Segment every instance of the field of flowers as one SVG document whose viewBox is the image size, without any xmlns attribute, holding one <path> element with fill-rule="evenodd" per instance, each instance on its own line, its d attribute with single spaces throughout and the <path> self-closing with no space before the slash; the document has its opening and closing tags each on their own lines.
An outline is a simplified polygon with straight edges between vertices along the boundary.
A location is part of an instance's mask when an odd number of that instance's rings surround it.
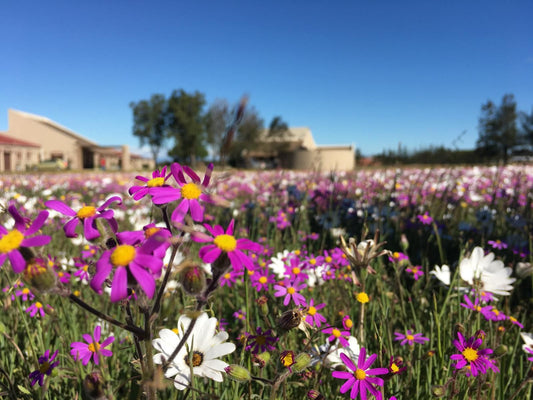
<svg viewBox="0 0 533 400">
<path fill-rule="evenodd" d="M 362 170 L 351 173 L 322 174 L 285 171 L 259 172 L 196 170 L 176 164 L 142 175 L 113 173 L 7 175 L 0 177 L 0 307 L 0 397 L 8 399 L 422 399 L 434 398 L 481 399 L 532 399 L 533 359 L 532 232 L 533 166 Z"/>
</svg>

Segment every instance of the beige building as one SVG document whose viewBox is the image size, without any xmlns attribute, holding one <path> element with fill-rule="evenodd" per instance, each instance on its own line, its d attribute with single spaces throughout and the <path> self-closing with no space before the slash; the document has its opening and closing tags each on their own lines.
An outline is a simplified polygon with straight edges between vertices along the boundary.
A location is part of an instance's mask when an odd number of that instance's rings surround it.
<svg viewBox="0 0 533 400">
<path fill-rule="evenodd" d="M 311 170 L 325 172 L 331 171 L 352 170 L 355 168 L 355 149 L 353 145 L 316 145 L 310 129 L 307 127 L 290 127 L 289 131 L 280 136 L 274 137 L 267 137 L 266 131 L 262 136 L 260 150 L 251 151 L 247 154 L 255 165 L 262 166 L 272 164 L 278 167 L 290 169 L 305 170 Z"/>
<path fill-rule="evenodd" d="M 67 167 L 74 170 L 99 168 L 128 170 L 147 169 L 154 169 L 153 160 L 130 154 L 128 146 L 109 147 L 101 146 L 94 142 L 47 118 L 25 112 L 9 109 L 8 114 L 8 131 L 0 133 L 4 139 L 0 141 L 0 171 L 8 171 L 27 170 L 46 160 L 62 160 Z"/>
</svg>

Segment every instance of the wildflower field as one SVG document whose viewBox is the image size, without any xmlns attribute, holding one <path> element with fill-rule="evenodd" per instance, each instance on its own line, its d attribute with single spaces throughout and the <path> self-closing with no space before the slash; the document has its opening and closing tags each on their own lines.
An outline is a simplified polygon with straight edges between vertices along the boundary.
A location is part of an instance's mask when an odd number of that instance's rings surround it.
<svg viewBox="0 0 533 400">
<path fill-rule="evenodd" d="M 351 173 L 333 173 L 214 171 L 212 165 L 196 170 L 177 164 L 144 174 L 97 173 L 71 174 L 7 175 L 0 177 L 0 278 L 1 282 L 0 347 L 0 397 L 10 399 L 426 399 L 430 398 L 485 399 L 532 399 L 533 363 L 532 232 L 533 166 L 362 170 Z"/>
</svg>

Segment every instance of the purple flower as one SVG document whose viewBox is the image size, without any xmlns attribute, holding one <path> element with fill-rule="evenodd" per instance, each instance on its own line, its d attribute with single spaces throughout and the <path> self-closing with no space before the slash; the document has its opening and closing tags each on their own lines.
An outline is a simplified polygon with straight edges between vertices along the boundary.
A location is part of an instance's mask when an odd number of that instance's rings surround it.
<svg viewBox="0 0 533 400">
<path fill-rule="evenodd" d="M 494 249 L 498 249 L 500 250 L 505 249 L 509 246 L 508 245 L 500 240 L 489 240 L 487 243 L 493 247 Z"/>
<path fill-rule="evenodd" d="M 74 342 L 70 344 L 72 348 L 70 353 L 74 358 L 76 360 L 81 360 L 84 366 L 88 364 L 92 357 L 94 362 L 97 366 L 100 360 L 100 356 L 110 357 L 113 354 L 111 350 L 105 348 L 115 341 L 115 336 L 110 336 L 101 343 L 100 344 L 101 334 L 101 327 L 97 325 L 92 336 L 88 334 L 83 334 L 82 336 L 85 342 Z"/>
<path fill-rule="evenodd" d="M 329 341 L 332 342 L 337 339 L 339 340 L 340 344 L 344 347 L 349 346 L 349 342 L 348 339 L 350 336 L 350 332 L 345 330 L 346 331 L 342 331 L 335 327 L 331 326 L 321 331 L 326 334 L 331 334 L 328 338 Z"/>
<path fill-rule="evenodd" d="M 171 171 L 174 178 L 178 184 L 180 188 L 167 187 L 155 188 L 151 193 L 154 204 L 165 204 L 180 199 L 182 199 L 171 215 L 171 220 L 180 223 L 184 220 L 186 214 L 190 211 L 191 216 L 194 221 L 203 221 L 204 208 L 199 201 L 208 203 L 211 202 L 211 198 L 208 194 L 204 193 L 209 184 L 213 168 L 213 163 L 208 165 L 203 181 L 200 178 L 193 170 L 186 166 L 182 166 L 177 163 L 171 164 Z M 192 180 L 192 182 L 187 182 L 183 173 L 184 171 Z"/>
<path fill-rule="evenodd" d="M 413 334 L 411 330 L 407 330 L 406 334 L 395 332 L 395 336 L 396 336 L 394 340 L 399 341 L 401 340 L 400 345 L 404 346 L 407 342 L 410 346 L 413 346 L 415 342 L 416 343 L 420 344 L 424 344 L 424 342 L 429 341 L 429 338 L 425 337 L 422 336 L 422 333 L 419 333 Z"/>
<path fill-rule="evenodd" d="M 248 344 L 245 349 L 246 351 L 250 351 L 254 354 L 262 353 L 266 351 L 272 351 L 276 349 L 274 345 L 278 340 L 278 338 L 274 337 L 271 328 L 264 332 L 261 327 L 256 327 L 256 335 L 247 334 L 247 340 Z"/>
<path fill-rule="evenodd" d="M 456 361 L 455 365 L 454 365 L 457 370 L 461 369 L 465 367 L 469 367 L 469 371 L 473 377 L 481 373 L 483 374 L 487 372 L 487 368 L 492 368 L 493 365 L 490 362 L 488 356 L 494 352 L 490 349 L 479 349 L 482 343 L 482 338 L 470 337 L 467 341 L 460 332 L 457 333 L 459 340 L 452 341 L 454 345 L 461 353 L 451 355 L 449 359 Z"/>
<path fill-rule="evenodd" d="M 0 267 L 5 261 L 9 257 L 14 273 L 19 273 L 23 272 L 26 266 L 26 262 L 19 249 L 26 247 L 34 247 L 46 245 L 50 242 L 51 237 L 46 235 L 38 235 L 32 236 L 40 230 L 49 214 L 48 211 L 41 211 L 33 222 L 21 216 L 13 202 L 8 207 L 8 211 L 15 220 L 14 228 L 9 231 L 0 225 Z"/>
<path fill-rule="evenodd" d="M 269 274 L 268 269 L 257 268 L 254 273 L 250 278 L 253 287 L 259 292 L 262 290 L 268 291 L 269 285 L 275 283 L 275 277 L 273 274 Z"/>
<path fill-rule="evenodd" d="M 480 299 L 476 298 L 475 299 L 473 304 L 471 300 L 470 300 L 466 294 L 464 296 L 465 303 L 460 303 L 461 306 L 481 313 L 487 320 L 493 320 L 495 316 L 492 310 L 493 307 L 489 305 L 482 307 L 479 305 Z"/>
<path fill-rule="evenodd" d="M 422 215 L 418 215 L 417 217 L 420 222 L 425 225 L 429 225 L 433 222 L 433 218 L 430 216 L 429 216 L 428 212 L 426 212 Z"/>
<path fill-rule="evenodd" d="M 359 394 L 362 400 L 367 400 L 367 391 L 371 393 L 378 400 L 382 400 L 382 395 L 375 385 L 381 386 L 385 385 L 383 379 L 377 377 L 377 375 L 383 375 L 388 373 L 388 368 L 377 368 L 369 369 L 377 357 L 377 354 L 373 354 L 366 361 L 366 349 L 362 347 L 358 358 L 357 365 L 347 356 L 343 353 L 340 353 L 340 357 L 343 362 L 349 371 L 332 371 L 332 377 L 346 380 L 340 389 L 340 393 L 345 393 L 351 389 L 350 396 L 351 399 L 356 399 Z"/>
<path fill-rule="evenodd" d="M 200 232 L 193 232 L 192 239 L 197 242 L 212 242 L 214 243 L 203 247 L 199 250 L 199 256 L 205 263 L 213 263 L 223 252 L 227 255 L 236 271 L 240 271 L 245 267 L 250 270 L 254 269 L 253 261 L 241 250 L 249 250 L 257 252 L 261 249 L 260 245 L 245 238 L 236 239 L 233 235 L 234 227 L 234 220 L 231 221 L 225 233 L 223 229 L 219 224 L 212 227 L 206 223 L 204 226 L 213 237 Z"/>
<path fill-rule="evenodd" d="M 39 364 L 39 368 L 29 374 L 29 378 L 31 381 L 31 386 L 34 386 L 37 381 L 42 388 L 44 383 L 44 379 L 45 375 L 50 376 L 51 373 L 56 366 L 59 365 L 59 360 L 53 362 L 56 357 L 58 353 L 57 349 L 50 357 L 50 350 L 46 350 L 44 354 L 38 359 Z"/>
<path fill-rule="evenodd" d="M 169 185 L 164 184 L 171 174 L 166 174 L 167 167 L 165 166 L 160 170 L 162 171 L 157 170 L 153 171 L 151 179 L 141 176 L 136 176 L 136 179 L 147 184 L 143 186 L 135 185 L 129 188 L 128 192 L 132 196 L 135 201 L 140 200 L 148 194 L 152 194 L 154 188 L 165 187 Z"/>
<path fill-rule="evenodd" d="M 406 268 L 406 272 L 411 273 L 413 277 L 416 281 L 417 280 L 422 276 L 425 274 L 424 273 L 421 269 L 421 266 L 414 266 Z"/>
<path fill-rule="evenodd" d="M 120 205 L 122 202 L 120 197 L 114 195 L 108 199 L 100 206 L 98 207 L 87 205 L 76 212 L 71 208 L 61 201 L 57 200 L 50 200 L 44 203 L 47 207 L 67 216 L 72 217 L 63 227 L 66 236 L 70 238 L 74 238 L 78 236 L 75 232 L 76 228 L 81 221 L 84 227 L 84 235 L 87 240 L 93 240 L 99 237 L 100 235 L 96 225 L 96 219 L 101 218 L 105 219 L 108 223 L 113 232 L 117 233 L 118 226 L 114 216 L 113 210 L 106 210 L 106 208 L 116 201 Z"/>
<path fill-rule="evenodd" d="M 219 283 L 220 287 L 227 285 L 228 287 L 232 287 L 232 285 L 236 282 L 238 278 L 242 277 L 244 273 L 241 271 L 229 270 L 231 271 L 228 271 L 219 278 Z"/>
<path fill-rule="evenodd" d="M 29 288 L 25 287 L 24 287 L 21 289 L 16 291 L 15 293 L 16 297 L 22 297 L 22 300 L 25 301 L 29 300 L 33 300 L 35 296 L 34 295 Z"/>
<path fill-rule="evenodd" d="M 42 303 L 38 301 L 37 301 L 30 306 L 24 311 L 30 315 L 30 317 L 35 317 L 36 315 L 42 317 L 46 316 L 45 315 L 44 307 Z M 46 308 L 51 308 L 48 304 Z"/>
<path fill-rule="evenodd" d="M 306 302 L 305 305 L 307 307 L 306 318 L 305 320 L 309 325 L 319 327 L 321 326 L 321 324 L 326 322 L 326 318 L 321 314 L 317 312 L 327 305 L 324 303 L 314 305 L 314 299 L 310 299 L 309 303 Z"/>
<path fill-rule="evenodd" d="M 111 301 L 115 302 L 128 297 L 128 283 L 135 279 L 139 285 L 149 298 L 153 297 L 156 287 L 154 276 L 159 278 L 163 264 L 162 259 L 153 255 L 154 251 L 165 242 L 165 238 L 161 238 L 156 234 L 149 238 L 139 247 L 135 247 L 131 242 L 127 242 L 120 244 L 114 248 L 104 252 L 96 264 L 96 273 L 91 281 L 90 286 L 98 293 L 102 293 L 102 285 L 107 278 L 111 273 L 113 269 L 115 270 L 111 288 Z"/>
<path fill-rule="evenodd" d="M 297 280 L 293 282 L 287 279 L 283 281 L 283 285 L 279 284 L 273 286 L 276 291 L 274 294 L 275 297 L 280 297 L 285 296 L 283 304 L 286 306 L 290 303 L 291 299 L 293 300 L 296 305 L 301 305 L 305 304 L 305 297 L 297 292 L 307 287 L 306 283 L 301 283 Z"/>
</svg>

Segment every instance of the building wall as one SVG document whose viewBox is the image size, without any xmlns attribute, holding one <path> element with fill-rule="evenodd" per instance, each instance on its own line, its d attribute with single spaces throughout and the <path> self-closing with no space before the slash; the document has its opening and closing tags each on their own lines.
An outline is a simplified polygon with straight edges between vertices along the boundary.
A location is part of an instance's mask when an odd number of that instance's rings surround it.
<svg viewBox="0 0 533 400">
<path fill-rule="evenodd" d="M 82 150 L 77 140 L 56 128 L 34 119 L 26 117 L 9 109 L 8 124 L 8 134 L 19 139 L 41 144 L 40 161 L 47 160 L 54 157 L 61 158 L 69 163 L 71 169 L 82 169 Z"/>
<path fill-rule="evenodd" d="M 281 167 L 294 169 L 320 171 L 320 172 L 353 170 L 355 166 L 354 150 L 350 147 L 339 147 L 323 148 L 319 147 L 314 150 L 299 150 L 281 155 Z"/>
<path fill-rule="evenodd" d="M 39 149 L 35 147 L 27 147 L 25 146 L 0 144 L 0 172 L 6 172 L 23 171 L 30 168 L 33 165 L 39 162 Z"/>
</svg>

